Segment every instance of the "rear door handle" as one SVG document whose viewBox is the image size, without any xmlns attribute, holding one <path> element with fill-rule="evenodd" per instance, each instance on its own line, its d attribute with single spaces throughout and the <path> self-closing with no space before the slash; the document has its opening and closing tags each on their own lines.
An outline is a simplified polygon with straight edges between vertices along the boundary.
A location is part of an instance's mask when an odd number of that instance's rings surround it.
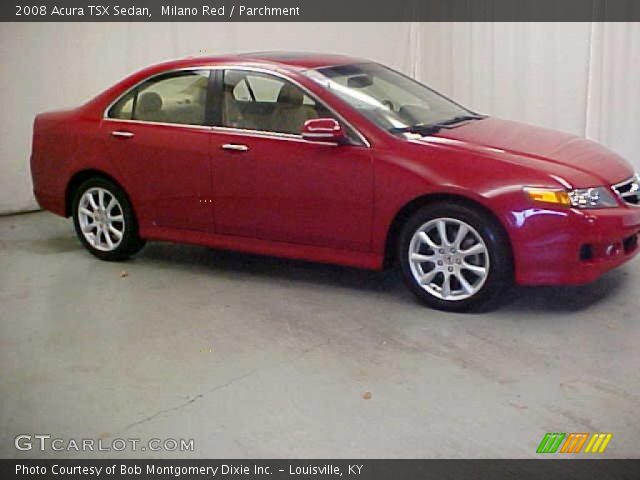
<svg viewBox="0 0 640 480">
<path fill-rule="evenodd" d="M 134 133 L 126 131 L 112 131 L 111 134 L 112 136 L 117 137 L 126 138 L 130 138 L 134 136 Z"/>
<path fill-rule="evenodd" d="M 249 150 L 249 148 L 247 145 L 239 144 L 225 144 L 221 145 L 221 149 L 229 150 L 245 152 Z"/>
</svg>

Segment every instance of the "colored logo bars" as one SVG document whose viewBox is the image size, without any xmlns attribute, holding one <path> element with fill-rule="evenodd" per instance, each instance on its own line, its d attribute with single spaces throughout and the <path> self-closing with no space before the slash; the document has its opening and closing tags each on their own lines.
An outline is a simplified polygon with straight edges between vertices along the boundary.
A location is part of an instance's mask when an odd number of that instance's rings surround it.
<svg viewBox="0 0 640 480">
<path fill-rule="evenodd" d="M 546 433 L 543 438 L 538 447 L 536 453 L 548 454 L 559 453 L 571 453 L 576 454 L 581 452 L 586 443 L 583 453 L 604 453 L 613 435 L 610 433 L 568 433 Z"/>
</svg>

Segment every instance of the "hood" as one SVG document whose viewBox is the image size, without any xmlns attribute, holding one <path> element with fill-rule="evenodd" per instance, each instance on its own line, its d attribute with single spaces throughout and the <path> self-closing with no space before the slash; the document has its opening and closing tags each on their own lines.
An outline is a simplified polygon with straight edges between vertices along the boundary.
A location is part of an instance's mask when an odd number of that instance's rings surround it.
<svg viewBox="0 0 640 480">
<path fill-rule="evenodd" d="M 521 123 L 489 117 L 482 120 L 469 122 L 453 128 L 440 130 L 435 137 L 454 141 L 458 146 L 484 153 L 494 154 L 510 162 L 520 164 L 562 178 L 575 187 L 583 187 L 616 184 L 632 176 L 633 168 L 620 156 L 595 142 L 569 134 Z"/>
</svg>

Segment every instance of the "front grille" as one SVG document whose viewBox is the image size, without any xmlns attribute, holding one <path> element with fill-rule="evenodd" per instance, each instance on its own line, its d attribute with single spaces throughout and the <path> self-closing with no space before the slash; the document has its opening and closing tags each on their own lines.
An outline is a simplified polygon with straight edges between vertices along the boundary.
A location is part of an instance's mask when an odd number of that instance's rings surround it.
<svg viewBox="0 0 640 480">
<path fill-rule="evenodd" d="M 637 174 L 628 180 L 615 185 L 612 187 L 624 201 L 628 204 L 636 205 L 640 205 L 640 174 Z"/>
</svg>

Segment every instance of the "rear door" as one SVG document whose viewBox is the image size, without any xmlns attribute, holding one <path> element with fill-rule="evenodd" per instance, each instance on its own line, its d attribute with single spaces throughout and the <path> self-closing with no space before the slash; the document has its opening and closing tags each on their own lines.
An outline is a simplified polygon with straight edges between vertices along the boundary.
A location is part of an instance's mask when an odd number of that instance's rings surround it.
<svg viewBox="0 0 640 480">
<path fill-rule="evenodd" d="M 131 186 L 135 207 L 143 212 L 137 212 L 142 218 L 150 218 L 155 225 L 168 228 L 204 231 L 212 231 L 211 174 L 210 149 L 211 129 L 207 111 L 210 70 L 180 70 L 155 76 L 125 95 L 111 107 L 102 126 L 113 162 Z"/>
</svg>

